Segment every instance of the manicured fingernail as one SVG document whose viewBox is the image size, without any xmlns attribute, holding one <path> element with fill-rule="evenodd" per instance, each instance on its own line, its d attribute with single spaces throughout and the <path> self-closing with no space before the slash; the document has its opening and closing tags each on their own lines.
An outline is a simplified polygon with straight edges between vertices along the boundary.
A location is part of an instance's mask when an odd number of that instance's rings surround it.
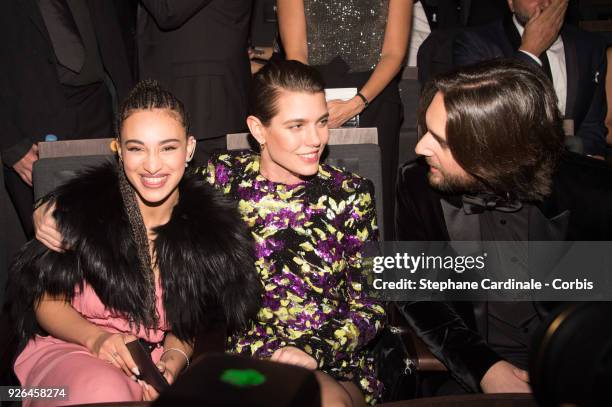
<svg viewBox="0 0 612 407">
<path fill-rule="evenodd" d="M 131 370 L 136 376 L 140 376 L 140 373 L 138 367 L 134 367 Z"/>
<path fill-rule="evenodd" d="M 137 380 L 138 380 L 136 376 L 132 375 L 131 378 L 133 381 L 137 382 Z"/>
</svg>

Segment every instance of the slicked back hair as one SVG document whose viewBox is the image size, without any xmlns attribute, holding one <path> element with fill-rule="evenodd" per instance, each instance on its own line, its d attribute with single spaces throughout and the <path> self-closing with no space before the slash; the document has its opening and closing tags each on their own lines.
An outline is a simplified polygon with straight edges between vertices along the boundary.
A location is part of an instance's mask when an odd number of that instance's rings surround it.
<svg viewBox="0 0 612 407">
<path fill-rule="evenodd" d="M 324 83 L 320 75 L 316 69 L 295 60 L 280 60 L 271 62 L 265 66 L 255 74 L 253 78 L 249 104 L 249 114 L 258 118 L 265 126 L 269 125 L 270 121 L 278 112 L 278 101 L 279 95 L 282 90 L 297 92 L 313 93 L 324 92 Z"/>
<path fill-rule="evenodd" d="M 469 66 L 435 78 L 425 86 L 419 105 L 418 120 L 422 133 L 426 131 L 425 113 L 437 91 L 442 94 L 447 116 L 446 131 L 447 143 L 455 159 L 464 170 L 482 183 L 485 189 L 502 196 L 509 196 L 526 201 L 539 201 L 550 194 L 551 180 L 563 148 L 562 119 L 557 107 L 557 98 L 550 81 L 541 70 L 517 61 L 505 59 L 498 59 Z"/>
<path fill-rule="evenodd" d="M 163 88 L 156 80 L 146 79 L 135 85 L 121 105 L 115 123 L 115 135 L 119 140 L 122 127 L 125 120 L 133 113 L 140 110 L 167 109 L 171 115 L 175 115 L 177 120 L 182 123 L 186 131 L 186 135 L 190 133 L 190 120 L 182 102 L 173 94 Z"/>
</svg>

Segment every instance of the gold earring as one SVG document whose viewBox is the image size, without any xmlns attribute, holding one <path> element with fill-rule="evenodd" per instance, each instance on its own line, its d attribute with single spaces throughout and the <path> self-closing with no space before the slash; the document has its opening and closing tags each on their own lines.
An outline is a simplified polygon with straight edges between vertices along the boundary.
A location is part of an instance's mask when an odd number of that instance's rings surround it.
<svg viewBox="0 0 612 407">
<path fill-rule="evenodd" d="M 265 143 L 260 143 L 260 151 L 264 151 L 265 147 Z"/>
</svg>

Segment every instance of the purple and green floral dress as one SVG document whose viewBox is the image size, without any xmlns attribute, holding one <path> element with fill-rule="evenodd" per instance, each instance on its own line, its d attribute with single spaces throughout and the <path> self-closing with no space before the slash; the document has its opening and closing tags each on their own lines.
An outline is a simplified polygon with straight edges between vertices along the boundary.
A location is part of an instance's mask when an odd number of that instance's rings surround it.
<svg viewBox="0 0 612 407">
<path fill-rule="evenodd" d="M 249 226 L 255 239 L 258 259 L 256 265 L 265 289 L 263 305 L 253 326 L 230 339 L 230 352 L 262 358 L 269 358 L 275 350 L 287 346 L 296 346 L 314 357 L 320 369 L 338 380 L 355 382 L 364 393 L 368 402 L 374 402 L 382 390 L 381 384 L 376 378 L 373 359 L 365 347 L 383 326 L 385 318 L 384 310 L 380 304 L 364 295 L 360 286 L 361 249 L 365 242 L 377 239 L 377 231 L 372 182 L 356 175 L 325 164 L 320 165 L 317 175 L 299 184 L 289 185 L 268 181 L 259 173 L 259 154 L 242 152 L 223 154 L 212 158 L 207 168 L 200 169 L 212 185 L 237 200 L 243 219 Z"/>
</svg>

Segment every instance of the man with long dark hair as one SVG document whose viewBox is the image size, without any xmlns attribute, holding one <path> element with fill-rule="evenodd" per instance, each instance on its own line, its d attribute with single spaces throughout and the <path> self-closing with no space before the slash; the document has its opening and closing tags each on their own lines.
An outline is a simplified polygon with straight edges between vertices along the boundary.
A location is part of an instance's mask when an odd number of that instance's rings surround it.
<svg viewBox="0 0 612 407">
<path fill-rule="evenodd" d="M 401 166 L 398 180 L 396 222 L 398 241 L 517 241 L 612 240 L 612 169 L 603 162 L 563 150 L 562 122 L 553 88 L 543 71 L 518 61 L 500 60 L 478 64 L 435 79 L 426 86 L 419 107 L 419 124 L 422 136 L 415 150 L 423 159 Z M 454 393 L 463 391 L 506 392 L 530 392 L 526 371 L 528 347 L 532 333 L 553 306 L 549 302 L 465 302 L 459 305 L 442 302 L 421 302 L 399 303 L 399 310 L 433 352 L 448 368 L 454 381 L 448 381 L 443 392 Z"/>
</svg>

